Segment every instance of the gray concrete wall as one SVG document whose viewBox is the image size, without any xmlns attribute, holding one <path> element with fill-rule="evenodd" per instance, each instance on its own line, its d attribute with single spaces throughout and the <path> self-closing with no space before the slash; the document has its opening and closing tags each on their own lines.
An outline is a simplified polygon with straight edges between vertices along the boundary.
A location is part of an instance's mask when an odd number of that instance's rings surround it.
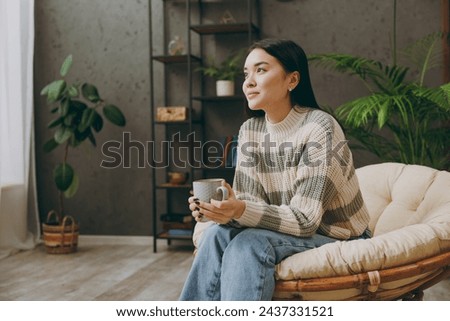
<svg viewBox="0 0 450 321">
<path fill-rule="evenodd" d="M 124 130 L 132 133 L 130 138 L 143 142 L 150 140 L 150 107 L 148 1 L 138 0 L 94 0 L 37 0 L 35 9 L 36 29 L 35 52 L 35 114 L 37 167 L 40 214 L 42 218 L 51 209 L 58 206 L 58 196 L 52 178 L 52 171 L 55 164 L 61 161 L 61 150 L 48 154 L 42 153 L 42 144 L 52 136 L 46 126 L 52 118 L 44 98 L 39 96 L 40 88 L 58 76 L 60 64 L 69 53 L 73 54 L 74 63 L 69 78 L 80 82 L 87 81 L 97 85 L 100 95 L 123 109 L 128 122 Z M 66 201 L 66 213 L 80 219 L 81 233 L 86 234 L 149 235 L 151 231 L 151 209 L 152 199 L 150 170 L 137 168 L 136 162 L 128 169 L 104 169 L 100 167 L 102 155 L 99 148 L 95 149 L 86 141 L 79 149 L 70 151 L 69 162 L 79 173 L 80 181 L 79 190 L 75 197 Z M 98 148 L 108 139 L 122 141 L 122 129 L 105 121 L 104 129 L 97 137 Z"/>
<path fill-rule="evenodd" d="M 130 132 L 133 140 L 144 142 L 151 140 L 150 121 L 149 31 L 148 0 L 36 0 L 35 83 L 35 120 L 39 205 L 41 217 L 58 204 L 58 197 L 52 178 L 52 167 L 61 160 L 61 151 L 46 154 L 42 153 L 42 145 L 51 135 L 46 125 L 52 119 L 45 101 L 39 94 L 42 87 L 57 76 L 60 64 L 68 53 L 73 53 L 74 64 L 71 74 L 72 79 L 91 82 L 97 85 L 101 95 L 122 108 L 128 121 L 125 131 Z M 301 44 L 307 53 L 341 52 L 389 61 L 392 30 L 392 0 L 295 0 L 287 2 L 272 0 L 260 0 L 261 36 L 290 38 Z M 87 144 L 70 154 L 69 161 L 80 174 L 80 189 L 76 196 L 66 202 L 67 213 L 76 217 L 81 221 L 81 233 L 86 234 L 113 235 L 150 235 L 152 230 L 151 223 L 152 193 L 150 168 L 138 168 L 135 153 L 131 168 L 102 169 L 99 164 L 103 158 L 99 148 L 93 149 Z M 398 43 L 399 47 L 431 32 L 439 30 L 441 17 L 439 0 L 398 0 Z M 365 94 L 365 90 L 357 80 L 325 71 L 318 68 L 311 68 L 312 80 L 319 103 L 335 107 L 349 99 Z M 122 140 L 122 129 L 107 124 L 97 139 L 99 147 L 107 140 Z M 355 162 L 360 166 L 378 161 L 369 155 L 354 152 Z M 428 83 L 439 84 L 441 75 L 439 71 L 429 76 Z M 161 27 L 161 17 L 156 17 L 153 26 L 154 31 Z M 231 12 L 242 4 L 235 0 Z M 158 9 L 158 1 L 152 0 L 154 6 Z M 171 95 L 178 95 L 174 89 Z"/>
</svg>

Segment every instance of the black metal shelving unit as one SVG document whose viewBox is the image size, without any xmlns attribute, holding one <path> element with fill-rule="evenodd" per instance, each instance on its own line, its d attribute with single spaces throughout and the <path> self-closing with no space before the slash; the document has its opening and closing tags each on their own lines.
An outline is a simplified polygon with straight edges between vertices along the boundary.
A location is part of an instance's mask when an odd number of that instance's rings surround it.
<svg viewBox="0 0 450 321">
<path fill-rule="evenodd" d="M 151 127 L 152 139 L 156 145 L 162 140 L 170 141 L 170 134 L 173 129 L 191 133 L 198 132 L 202 139 L 206 136 L 204 129 L 205 120 L 203 110 L 217 104 L 237 105 L 241 107 L 244 102 L 244 95 L 239 95 L 220 97 L 204 92 L 204 77 L 199 81 L 200 93 L 194 94 L 194 78 L 195 66 L 201 66 L 204 59 L 203 55 L 205 44 L 203 40 L 205 36 L 214 37 L 213 41 L 219 42 L 221 37 L 227 37 L 239 34 L 248 36 L 241 46 L 245 47 L 259 37 L 258 20 L 257 11 L 259 4 L 257 0 L 247 0 L 243 1 L 229 0 L 217 1 L 199 0 L 195 1 L 189 0 L 160 0 L 163 12 L 163 50 L 154 45 L 154 31 L 152 27 L 153 15 L 158 13 L 152 12 L 152 2 L 149 3 L 150 37 L 150 77 L 151 87 L 150 91 L 151 99 Z M 191 242 L 194 225 L 194 221 L 186 222 L 159 222 L 162 214 L 176 214 L 173 208 L 176 196 L 174 194 L 184 193 L 185 198 L 179 201 L 186 205 L 186 214 L 190 214 L 187 202 L 194 178 L 226 174 L 231 177 L 235 171 L 231 168 L 221 167 L 210 167 L 200 164 L 200 166 L 191 166 L 188 170 L 188 181 L 181 185 L 175 185 L 164 181 L 170 168 L 157 168 L 152 165 L 152 183 L 153 197 L 152 212 L 153 234 L 153 251 L 157 252 L 157 240 L 166 240 L 170 245 L 172 240 L 183 240 Z M 166 107 L 171 97 L 166 89 L 169 85 L 168 81 L 172 66 L 183 69 L 187 80 L 187 88 L 179 88 L 186 91 L 187 100 L 182 105 L 186 105 L 188 112 L 188 118 L 182 121 L 164 122 L 156 120 L 156 95 L 164 96 L 162 104 Z M 167 34 L 169 13 L 166 6 L 171 3 L 176 4 L 172 9 L 185 10 L 186 52 L 181 55 L 167 55 L 166 48 L 168 43 Z M 207 5 L 213 7 L 216 3 L 242 10 L 247 10 L 247 17 L 245 22 L 222 24 L 214 24 L 205 22 L 204 18 Z M 160 78 L 155 79 L 155 67 L 158 63 L 163 69 L 164 82 Z M 155 91 L 155 81 L 163 84 L 163 94 Z M 192 36 L 199 38 L 195 45 L 200 48 L 193 48 Z M 161 157 L 171 158 L 163 150 Z M 160 204 L 159 197 L 165 199 L 165 204 Z M 194 157 L 192 152 L 188 152 L 190 160 Z M 195 24 L 191 23 L 193 19 L 197 20 Z M 177 234 L 183 230 L 189 232 Z M 193 110 L 196 104 L 198 110 Z M 158 48 L 158 53 L 154 54 Z M 172 231 L 176 231 L 175 235 Z"/>
</svg>

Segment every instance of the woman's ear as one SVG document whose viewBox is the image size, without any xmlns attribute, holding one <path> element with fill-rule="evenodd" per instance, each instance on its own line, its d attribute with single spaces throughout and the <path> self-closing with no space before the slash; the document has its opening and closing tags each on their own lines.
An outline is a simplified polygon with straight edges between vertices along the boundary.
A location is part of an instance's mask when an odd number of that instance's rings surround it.
<svg viewBox="0 0 450 321">
<path fill-rule="evenodd" d="M 300 73 L 297 71 L 295 71 L 289 74 L 290 79 L 289 82 L 290 88 L 294 89 L 299 83 L 300 81 Z"/>
</svg>

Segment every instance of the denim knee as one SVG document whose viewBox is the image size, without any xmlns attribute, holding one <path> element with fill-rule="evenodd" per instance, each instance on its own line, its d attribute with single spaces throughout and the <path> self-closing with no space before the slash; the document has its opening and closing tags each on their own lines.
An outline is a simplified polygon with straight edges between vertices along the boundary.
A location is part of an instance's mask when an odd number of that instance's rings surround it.
<svg viewBox="0 0 450 321">
<path fill-rule="evenodd" d="M 209 227 L 205 229 L 199 240 L 199 249 L 204 245 L 202 244 L 214 245 L 219 244 L 222 246 L 226 246 L 230 242 L 234 235 L 238 233 L 235 228 L 229 227 L 224 225 L 214 224 Z"/>
<path fill-rule="evenodd" d="M 242 230 L 242 232 L 235 236 L 232 242 L 228 246 L 225 254 L 228 256 L 232 256 L 234 260 L 239 262 L 244 262 L 249 260 L 253 257 L 258 259 L 262 263 L 266 263 L 273 264 L 274 262 L 273 248 L 270 243 L 269 239 L 262 233 L 260 229 L 247 228 L 247 229 Z"/>
</svg>

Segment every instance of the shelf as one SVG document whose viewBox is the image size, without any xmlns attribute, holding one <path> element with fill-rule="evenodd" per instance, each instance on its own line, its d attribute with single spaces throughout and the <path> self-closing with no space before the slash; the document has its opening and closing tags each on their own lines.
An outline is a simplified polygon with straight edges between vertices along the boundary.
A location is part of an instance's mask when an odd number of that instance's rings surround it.
<svg viewBox="0 0 450 321">
<path fill-rule="evenodd" d="M 188 125 L 191 123 L 187 120 L 185 121 L 165 121 L 167 122 L 161 121 L 156 121 L 153 123 L 160 125 L 165 125 L 170 126 L 170 125 L 174 126 L 179 125 Z M 202 124 L 202 121 L 200 120 L 192 120 L 192 124 Z"/>
<path fill-rule="evenodd" d="M 192 217 L 191 213 L 186 211 L 185 213 L 164 213 L 160 215 L 160 221 L 169 226 L 168 228 L 165 227 L 167 226 L 164 226 L 164 230 L 165 229 L 174 228 L 181 228 L 179 227 L 170 227 L 171 225 L 170 224 L 189 224 L 187 228 L 192 228 L 193 217 Z M 184 225 L 184 228 L 186 228 L 186 225 Z"/>
<path fill-rule="evenodd" d="M 236 169 L 236 167 L 232 167 L 216 166 L 217 167 L 212 166 L 208 167 L 209 166 L 204 166 L 200 168 L 196 168 L 197 170 L 214 171 L 235 171 Z"/>
<path fill-rule="evenodd" d="M 235 95 L 233 96 L 200 96 L 192 97 L 193 100 L 204 101 L 216 102 L 227 101 L 234 101 L 245 100 L 245 97 L 241 95 Z"/>
<path fill-rule="evenodd" d="M 192 231 L 194 224 L 193 222 L 186 223 L 174 222 L 163 222 L 163 229 L 166 231 L 173 229 L 177 229 L 182 230 Z"/>
<path fill-rule="evenodd" d="M 192 185 L 190 184 L 180 184 L 162 183 L 164 184 L 157 185 L 156 188 L 163 189 L 187 189 L 192 188 Z"/>
<path fill-rule="evenodd" d="M 153 56 L 152 59 L 163 63 L 170 64 L 183 63 L 187 63 L 188 61 L 188 55 L 163 55 L 161 56 Z M 191 58 L 193 62 L 199 62 L 202 60 L 201 59 L 195 56 L 191 55 L 190 58 Z"/>
<path fill-rule="evenodd" d="M 192 234 L 190 235 L 176 235 L 170 234 L 166 231 L 162 232 L 157 235 L 157 238 L 162 239 L 179 240 L 185 240 L 192 241 Z"/>
<path fill-rule="evenodd" d="M 260 30 L 253 24 L 249 25 L 248 23 L 236 23 L 234 24 L 211 24 L 197 25 L 191 26 L 191 30 L 192 30 L 202 35 L 219 34 L 246 33 L 250 32 L 256 33 Z"/>
<path fill-rule="evenodd" d="M 191 123 L 187 120 L 183 121 L 157 121 L 153 122 L 156 124 L 165 125 L 188 125 Z"/>
</svg>

